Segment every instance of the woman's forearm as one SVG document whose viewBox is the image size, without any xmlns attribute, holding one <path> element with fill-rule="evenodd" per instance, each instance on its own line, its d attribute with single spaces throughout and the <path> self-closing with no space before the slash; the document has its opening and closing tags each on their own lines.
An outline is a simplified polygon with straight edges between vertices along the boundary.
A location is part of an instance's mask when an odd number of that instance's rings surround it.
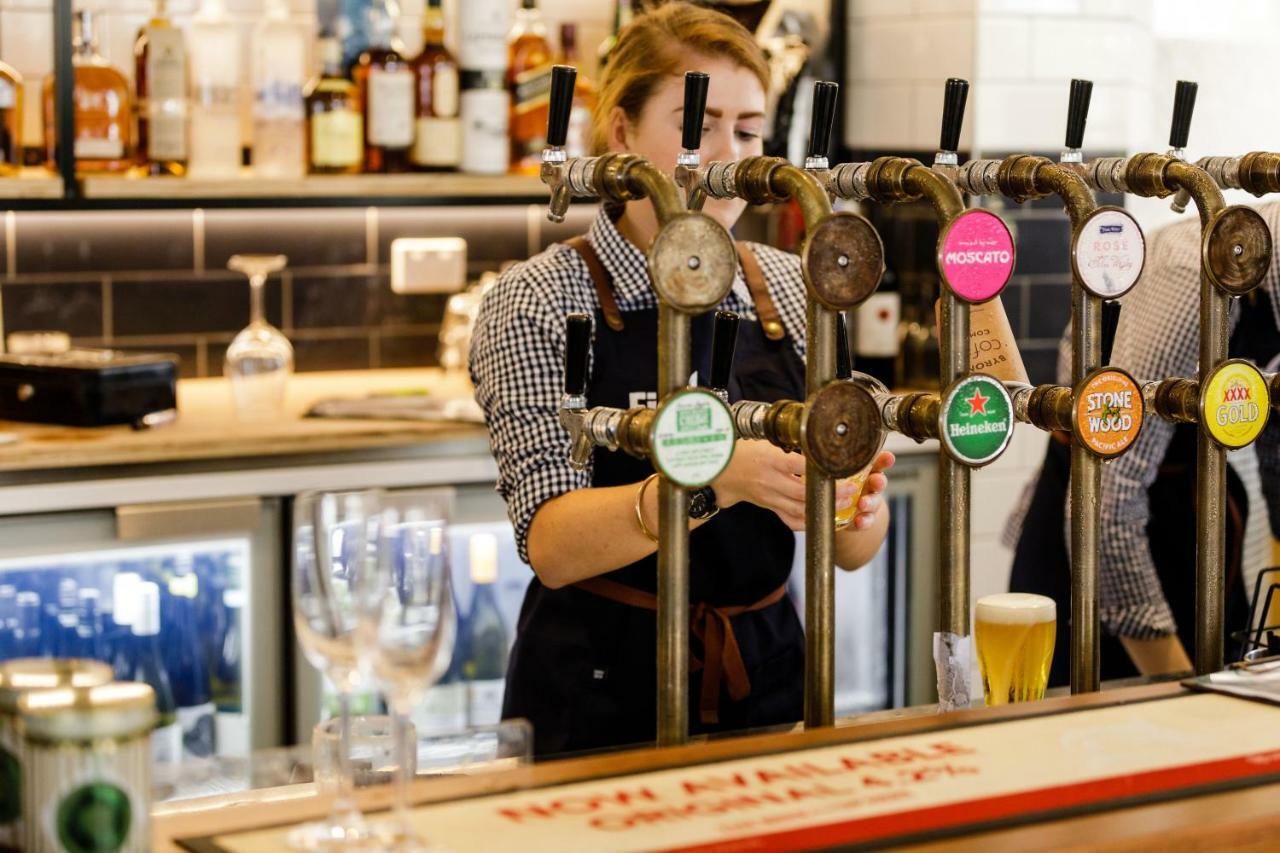
<svg viewBox="0 0 1280 853">
<path fill-rule="evenodd" d="M 835 564 L 845 570 L 857 569 L 871 562 L 879 550 L 887 534 L 889 523 L 889 514 L 885 502 L 881 501 L 872 524 L 865 528 L 857 529 L 851 525 L 837 532 L 835 539 Z"/>
</svg>

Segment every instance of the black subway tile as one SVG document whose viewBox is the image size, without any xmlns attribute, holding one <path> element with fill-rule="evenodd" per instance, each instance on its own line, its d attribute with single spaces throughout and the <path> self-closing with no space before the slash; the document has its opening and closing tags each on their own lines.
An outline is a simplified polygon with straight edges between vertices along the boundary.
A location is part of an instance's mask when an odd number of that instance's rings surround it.
<svg viewBox="0 0 1280 853">
<path fill-rule="evenodd" d="M 1032 338 L 1048 338 L 1057 339 L 1066 327 L 1071 317 L 1071 284 L 1036 284 L 1028 286 L 1025 296 L 1028 300 L 1028 320 L 1026 335 Z"/>
<path fill-rule="evenodd" d="M 445 294 L 398 294 L 391 291 L 388 279 L 382 278 L 378 291 L 381 305 L 380 322 L 383 326 L 437 324 L 442 321 L 449 296 Z"/>
<path fill-rule="evenodd" d="M 1056 346 L 1023 346 L 1020 351 L 1031 383 L 1036 385 L 1054 383 L 1056 379 L 1058 356 L 1058 350 Z"/>
<path fill-rule="evenodd" d="M 1020 282 L 1013 282 L 1002 292 L 999 298 L 1002 302 L 1015 336 L 1021 337 L 1027 334 L 1024 321 L 1023 309 L 1026 299 L 1025 284 Z"/>
<path fill-rule="evenodd" d="M 3 325 L 5 333 L 29 331 L 61 331 L 78 338 L 95 338 L 103 336 L 103 290 L 100 282 L 5 285 L 0 292 L 0 300 L 3 304 Z"/>
<path fill-rule="evenodd" d="M 179 364 L 179 376 L 183 379 L 199 378 L 198 367 L 197 347 L 196 343 L 176 345 L 158 345 L 136 344 L 131 343 L 127 340 L 113 342 L 110 348 L 118 351 L 141 354 L 165 354 L 177 356 Z"/>
<path fill-rule="evenodd" d="M 192 269 L 195 260 L 191 210 L 170 211 L 98 211 L 18 213 L 16 220 L 16 273 L 21 274 L 61 272 Z"/>
<path fill-rule="evenodd" d="M 1065 218 L 1060 221 L 1056 218 L 1046 219 L 1021 219 L 1016 222 L 1015 237 L 1017 254 L 1015 271 L 1019 274 L 1070 274 L 1069 246 L 1070 242 L 1070 228 Z"/>
<path fill-rule="evenodd" d="M 292 283 L 292 326 L 298 329 L 364 326 L 377 325 L 380 307 L 379 276 L 294 276 Z"/>
<path fill-rule="evenodd" d="M 380 340 L 380 366 L 384 368 L 399 368 L 435 366 L 438 362 L 438 336 L 432 335 L 383 335 Z"/>
<path fill-rule="evenodd" d="M 366 212 L 363 208 L 313 209 L 280 208 L 255 210 L 211 210 L 205 212 L 205 268 L 210 271 L 225 269 L 228 259 L 234 254 L 285 254 L 293 267 L 362 264 L 368 262 Z"/>
<path fill-rule="evenodd" d="M 298 372 L 317 371 L 363 369 L 370 368 L 370 349 L 369 340 L 364 337 L 325 339 L 294 341 L 295 367 Z"/>
<path fill-rule="evenodd" d="M 227 273 L 166 281 L 115 281 L 112 286 L 114 334 L 122 336 L 137 335 L 190 334 L 217 332 L 236 333 L 249 324 L 249 286 L 246 277 Z M 281 324 L 281 290 L 278 276 L 274 276 L 267 282 L 265 294 L 267 320 L 278 328 Z"/>
</svg>

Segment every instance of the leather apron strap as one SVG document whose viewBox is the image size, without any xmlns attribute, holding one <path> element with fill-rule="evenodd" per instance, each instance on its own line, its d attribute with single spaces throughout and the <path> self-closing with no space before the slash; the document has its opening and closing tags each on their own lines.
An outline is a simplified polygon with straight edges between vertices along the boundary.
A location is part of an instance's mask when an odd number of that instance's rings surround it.
<svg viewBox="0 0 1280 853">
<path fill-rule="evenodd" d="M 704 659 L 693 661 L 692 671 L 702 670 L 700 701 L 700 719 L 705 725 L 718 723 L 720 689 L 723 681 L 733 701 L 741 701 L 751 694 L 750 680 L 730 621 L 733 616 L 764 609 L 782 600 L 787 592 L 784 584 L 754 604 L 722 607 L 713 607 L 704 602 L 694 605 L 691 616 L 693 633 L 703 645 Z M 657 612 L 657 599 L 655 595 L 602 577 L 595 577 L 578 582 L 575 587 L 613 602 Z"/>
<path fill-rule="evenodd" d="M 762 269 L 756 257 L 747 244 L 737 241 L 736 245 L 746 285 L 751 295 L 763 331 L 767 339 L 774 341 L 782 340 L 786 332 L 779 313 L 769 293 Z"/>
<path fill-rule="evenodd" d="M 614 331 L 622 331 L 625 327 L 622 316 L 613 295 L 611 278 L 597 254 L 585 236 L 577 236 L 565 241 L 567 245 L 579 254 L 587 266 L 595 287 L 598 300 L 607 325 Z"/>
</svg>

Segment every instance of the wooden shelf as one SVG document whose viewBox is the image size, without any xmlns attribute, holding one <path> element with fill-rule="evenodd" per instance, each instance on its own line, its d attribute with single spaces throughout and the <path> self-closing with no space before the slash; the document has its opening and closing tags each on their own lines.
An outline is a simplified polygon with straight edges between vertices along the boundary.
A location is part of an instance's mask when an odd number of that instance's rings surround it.
<svg viewBox="0 0 1280 853">
<path fill-rule="evenodd" d="M 287 201 L 324 198 L 421 199 L 424 205 L 443 200 L 491 199 L 540 201 L 547 197 L 547 189 L 536 176 L 487 176 L 456 174 L 416 174 L 309 176 L 299 179 L 257 178 L 247 170 L 242 177 L 218 180 L 165 177 L 86 176 L 82 181 L 84 198 L 92 200 L 132 200 L 157 202 L 242 199 Z"/>
<path fill-rule="evenodd" d="M 60 178 L 44 168 L 23 168 L 17 176 L 0 177 L 0 199 L 14 200 L 39 199 L 61 199 L 63 195 L 63 184 Z"/>
</svg>

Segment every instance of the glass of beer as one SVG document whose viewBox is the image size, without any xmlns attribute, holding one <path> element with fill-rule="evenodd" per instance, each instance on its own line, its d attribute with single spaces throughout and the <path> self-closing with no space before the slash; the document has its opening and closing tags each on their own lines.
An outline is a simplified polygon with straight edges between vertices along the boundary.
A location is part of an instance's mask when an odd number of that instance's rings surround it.
<svg viewBox="0 0 1280 853">
<path fill-rule="evenodd" d="M 857 507 L 861 497 L 863 487 L 871 470 L 870 466 L 845 479 L 841 483 L 853 483 L 855 491 L 852 501 L 848 506 L 836 509 L 835 518 L 835 530 L 841 530 L 849 525 L 857 513 Z"/>
<path fill-rule="evenodd" d="M 1043 596 L 1024 593 L 1003 593 L 983 597 L 977 601 L 975 617 L 975 638 L 987 706 L 1039 700 L 1044 696 L 1054 652 L 1056 632 L 1056 605 L 1053 599 Z"/>
</svg>

